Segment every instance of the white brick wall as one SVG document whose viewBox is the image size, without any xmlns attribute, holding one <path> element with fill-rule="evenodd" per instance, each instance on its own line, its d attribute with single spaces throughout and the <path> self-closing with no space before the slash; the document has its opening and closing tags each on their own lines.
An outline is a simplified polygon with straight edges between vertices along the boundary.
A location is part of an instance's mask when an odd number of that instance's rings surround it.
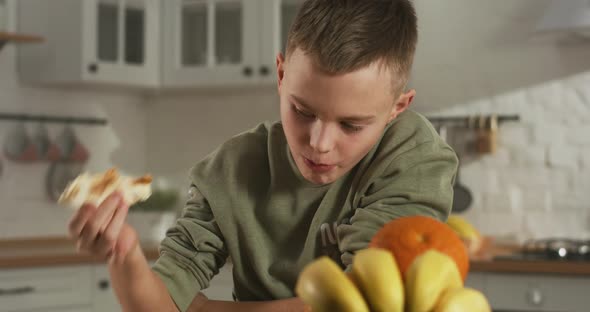
<svg viewBox="0 0 590 312">
<path fill-rule="evenodd" d="M 481 198 L 465 216 L 472 221 L 486 234 L 512 236 L 520 240 L 554 236 L 564 236 L 582 238 L 590 238 L 590 125 L 590 73 L 584 73 L 557 81 L 552 81 L 493 97 L 491 111 L 486 99 L 435 113 L 443 115 L 466 114 L 477 112 L 493 112 L 499 114 L 517 114 L 522 118 L 519 122 L 502 124 L 500 130 L 498 152 L 493 155 L 465 158 L 471 161 L 462 165 L 462 182 L 471 188 L 476 198 Z"/>
</svg>

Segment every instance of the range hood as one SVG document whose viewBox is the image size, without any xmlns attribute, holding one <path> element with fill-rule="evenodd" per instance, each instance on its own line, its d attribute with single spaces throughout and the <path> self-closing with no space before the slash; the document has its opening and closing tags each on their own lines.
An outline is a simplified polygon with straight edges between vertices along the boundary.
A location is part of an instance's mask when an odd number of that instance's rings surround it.
<svg viewBox="0 0 590 312">
<path fill-rule="evenodd" d="M 569 33 L 584 37 L 590 40 L 590 0 L 551 0 L 551 1 L 545 14 L 538 24 L 536 30 L 541 33 Z"/>
</svg>

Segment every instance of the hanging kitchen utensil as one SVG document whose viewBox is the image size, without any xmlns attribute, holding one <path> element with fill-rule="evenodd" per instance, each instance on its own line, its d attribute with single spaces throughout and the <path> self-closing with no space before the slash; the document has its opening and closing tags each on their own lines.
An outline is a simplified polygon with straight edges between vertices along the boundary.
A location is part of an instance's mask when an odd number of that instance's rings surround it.
<svg viewBox="0 0 590 312">
<path fill-rule="evenodd" d="M 469 208 L 473 200 L 471 192 L 468 188 L 461 184 L 460 179 L 460 174 L 461 158 L 459 154 L 457 156 L 459 161 L 455 181 L 453 188 L 454 194 L 453 198 L 452 213 L 458 213 L 463 212 Z M 448 141 L 448 137 L 447 128 L 445 125 L 441 125 L 439 129 L 439 134 L 443 140 Z"/>
<path fill-rule="evenodd" d="M 498 124 L 497 117 L 495 114 L 488 117 L 480 116 L 479 121 L 478 128 L 477 151 L 481 154 L 489 154 L 494 153 L 496 149 L 497 132 Z"/>
<path fill-rule="evenodd" d="M 84 168 L 84 164 L 80 162 L 71 162 L 60 161 L 51 163 L 47 172 L 46 179 L 46 190 L 48 198 L 52 201 L 56 202 L 63 191 L 64 191 L 68 184 L 70 182 L 83 172 Z"/>
<path fill-rule="evenodd" d="M 27 133 L 24 123 L 17 123 L 8 134 L 6 141 L 4 145 L 4 152 L 7 159 L 17 162 L 35 162 L 38 158 L 38 154 L 36 148 L 31 139 Z"/>
<path fill-rule="evenodd" d="M 62 132 L 58 137 L 55 142 L 59 150 L 61 156 L 61 160 L 71 162 L 86 162 L 89 157 L 89 153 L 87 149 L 83 146 L 75 134 L 73 129 L 70 124 L 67 124 Z"/>
<path fill-rule="evenodd" d="M 33 136 L 32 140 L 36 148 L 38 156 L 38 160 L 55 162 L 60 160 L 60 152 L 58 147 L 50 140 L 47 128 L 42 121 L 38 125 Z"/>
<path fill-rule="evenodd" d="M 489 153 L 493 154 L 496 152 L 497 148 L 497 142 L 498 122 L 497 115 L 493 113 L 490 117 L 489 124 L 489 138 L 488 142 L 489 146 Z"/>
<path fill-rule="evenodd" d="M 467 210 L 470 206 L 473 200 L 472 195 L 470 190 L 460 182 L 460 175 L 461 159 L 459 156 L 459 163 L 457 169 L 457 173 L 453 189 L 454 191 L 454 195 L 452 212 L 459 213 Z"/>
</svg>

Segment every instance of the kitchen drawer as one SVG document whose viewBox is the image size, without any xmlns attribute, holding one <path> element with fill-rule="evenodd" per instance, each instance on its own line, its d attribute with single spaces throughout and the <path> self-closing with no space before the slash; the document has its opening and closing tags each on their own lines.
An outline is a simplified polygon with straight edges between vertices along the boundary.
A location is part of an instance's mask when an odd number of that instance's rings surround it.
<svg viewBox="0 0 590 312">
<path fill-rule="evenodd" d="M 590 279 L 570 276 L 542 275 L 510 274 L 492 274 L 486 277 L 486 295 L 494 310 L 521 311 L 529 311 L 542 312 L 546 311 L 557 312 L 588 312 L 588 291 L 590 288 Z"/>
<path fill-rule="evenodd" d="M 88 306 L 75 306 L 71 307 L 65 307 L 46 309 L 47 308 L 42 309 L 28 310 L 20 310 L 17 312 L 70 312 L 93 312 L 91 308 Z M 109 311 L 102 311 L 105 312 L 111 312 Z"/>
<path fill-rule="evenodd" d="M 470 272 L 467 277 L 466 281 L 465 282 L 465 287 L 467 287 L 475 289 L 480 291 L 484 294 L 486 292 L 485 288 L 486 282 L 486 273 Z"/>
<path fill-rule="evenodd" d="M 43 268 L 0 270 L 0 306 L 2 312 L 24 311 L 37 310 L 37 309 L 46 311 L 53 308 L 91 305 L 91 287 L 92 276 L 90 268 L 86 266 Z"/>
</svg>

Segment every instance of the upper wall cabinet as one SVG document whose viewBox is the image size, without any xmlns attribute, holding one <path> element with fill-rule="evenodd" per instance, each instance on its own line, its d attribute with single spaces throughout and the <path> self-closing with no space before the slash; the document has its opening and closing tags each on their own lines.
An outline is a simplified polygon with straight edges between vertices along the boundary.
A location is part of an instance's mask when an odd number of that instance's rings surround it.
<svg viewBox="0 0 590 312">
<path fill-rule="evenodd" d="M 259 24 L 260 42 L 260 64 L 259 71 L 263 72 L 269 69 L 274 72 L 269 76 L 263 76 L 261 79 L 265 82 L 270 82 L 274 83 L 276 80 L 276 75 L 273 70 L 276 68 L 276 55 L 280 52 L 284 54 L 287 41 L 287 36 L 291 25 L 303 1 L 304 0 L 260 0 L 261 7 L 260 10 L 266 18 L 262 19 Z"/>
<path fill-rule="evenodd" d="M 164 3 L 163 49 L 164 62 L 163 71 L 163 82 L 166 87 L 174 87 L 242 85 L 268 84 L 275 81 L 275 62 L 277 53 L 283 50 L 286 42 L 286 34 L 302 0 L 171 0 Z"/>
<path fill-rule="evenodd" d="M 284 50 L 288 29 L 303 0 L 51 0 L 19 0 L 19 29 L 44 36 L 47 40 L 44 44 L 19 48 L 19 70 L 24 81 L 38 83 L 87 83 L 173 89 L 231 86 L 249 86 L 276 83 L 275 62 L 277 53 Z"/>
<path fill-rule="evenodd" d="M 251 0 L 165 0 L 163 8 L 164 12 L 163 37 L 163 82 L 165 86 L 182 87 L 204 85 L 249 84 L 257 82 L 257 76 L 253 71 L 258 62 L 258 34 L 257 23 L 259 19 L 258 2 Z"/>
<path fill-rule="evenodd" d="M 158 87 L 159 83 L 159 74 L 160 0 L 18 0 L 18 29 L 24 32 L 39 34 L 47 39 L 41 44 L 19 47 L 18 62 L 20 77 L 25 82 L 47 84 L 75 84 L 84 83 L 123 86 Z"/>
</svg>

